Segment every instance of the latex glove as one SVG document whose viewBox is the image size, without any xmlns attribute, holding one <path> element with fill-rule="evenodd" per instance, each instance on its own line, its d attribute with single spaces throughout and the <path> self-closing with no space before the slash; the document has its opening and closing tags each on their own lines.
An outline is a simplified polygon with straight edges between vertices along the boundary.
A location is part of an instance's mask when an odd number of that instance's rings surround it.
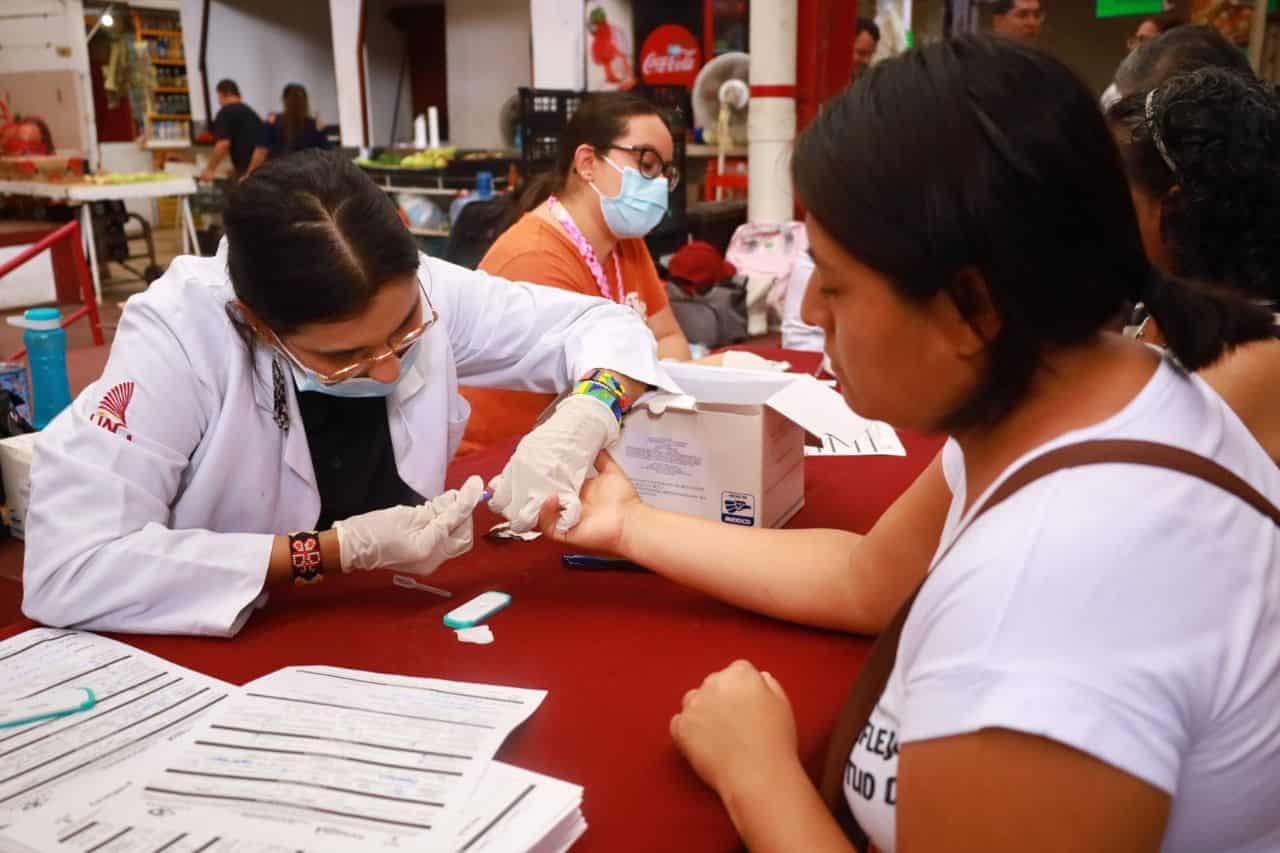
<svg viewBox="0 0 1280 853">
<path fill-rule="evenodd" d="M 485 485 L 479 476 L 472 476 L 460 489 L 446 492 L 427 503 L 416 507 L 398 506 L 363 514 L 333 524 L 339 540 L 341 565 L 345 573 L 354 570 L 389 569 L 417 575 L 428 575 L 446 561 L 467 553 L 474 546 L 472 514 L 482 497 Z"/>
<path fill-rule="evenodd" d="M 524 437 L 502 473 L 489 482 L 493 495 L 489 508 L 507 518 L 513 531 L 519 533 L 533 530 L 537 525 L 543 503 L 552 495 L 559 498 L 561 511 L 555 528 L 563 534 L 578 524 L 582 510 L 579 494 L 598 454 L 617 440 L 620 430 L 618 422 L 610 408 L 604 402 L 588 396 L 574 395 L 562 401 L 552 416 Z"/>
</svg>

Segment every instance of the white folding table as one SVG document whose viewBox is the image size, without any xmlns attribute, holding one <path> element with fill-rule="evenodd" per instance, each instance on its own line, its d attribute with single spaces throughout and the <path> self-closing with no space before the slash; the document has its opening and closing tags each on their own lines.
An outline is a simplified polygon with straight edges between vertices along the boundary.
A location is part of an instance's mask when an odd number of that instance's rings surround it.
<svg viewBox="0 0 1280 853">
<path fill-rule="evenodd" d="M 199 246 L 188 198 L 197 192 L 195 179 L 188 177 L 171 177 L 161 180 L 122 184 L 65 183 L 0 180 L 0 194 L 20 195 L 65 201 L 69 204 L 80 205 L 81 224 L 97 300 L 101 302 L 101 280 L 93 229 L 91 202 L 180 197 L 183 251 L 187 254 L 199 254 Z"/>
</svg>

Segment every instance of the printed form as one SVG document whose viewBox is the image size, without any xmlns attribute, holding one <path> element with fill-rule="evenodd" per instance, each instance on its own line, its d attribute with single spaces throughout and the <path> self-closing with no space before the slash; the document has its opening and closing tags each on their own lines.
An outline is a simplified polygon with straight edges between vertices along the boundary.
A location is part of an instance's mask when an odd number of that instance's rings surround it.
<svg viewBox="0 0 1280 853">
<path fill-rule="evenodd" d="M 512 794 L 490 797 L 476 788 L 487 770 L 498 747 L 540 704 L 546 692 L 387 675 L 320 666 L 285 668 L 248 684 L 178 742 L 142 757 L 115 785 L 87 779 L 85 788 L 60 799 L 56 815 L 44 815 L 11 828 L 11 837 L 34 850 L 169 851 L 173 853 L 288 850 L 331 851 L 388 849 L 457 850 L 459 834 L 470 828 L 474 851 L 505 849 L 485 843 L 486 827 L 536 812 L 576 812 L 582 789 L 542 777 L 542 783 L 512 781 L 516 768 L 494 788 Z"/>
<path fill-rule="evenodd" d="M 58 687 L 88 687 L 98 699 L 93 708 L 63 717 L 0 730 L 0 839 L 11 824 L 46 807 L 60 787 L 88 773 L 119 764 L 156 745 L 179 737 L 238 688 L 187 669 L 115 641 L 84 632 L 37 628 L 0 642 L 0 700 L 31 699 Z"/>
<path fill-rule="evenodd" d="M 106 785 L 99 777 L 96 792 L 82 789 L 65 813 L 24 822 L 15 827 L 14 840 L 22 851 L 72 853 L 269 853 L 339 849 L 328 842 L 317 844 L 297 839 L 251 840 L 250 831 L 231 823 L 209 824 L 193 814 L 180 815 L 156 808 L 122 814 L 118 801 L 130 798 L 129 785 Z M 588 828 L 580 813 L 582 787 L 494 761 L 486 769 L 474 798 L 468 803 L 451 842 L 439 847 L 431 838 L 405 838 L 394 844 L 388 843 L 388 849 L 419 850 L 443 849 L 455 853 L 561 853 L 568 850 Z"/>
</svg>

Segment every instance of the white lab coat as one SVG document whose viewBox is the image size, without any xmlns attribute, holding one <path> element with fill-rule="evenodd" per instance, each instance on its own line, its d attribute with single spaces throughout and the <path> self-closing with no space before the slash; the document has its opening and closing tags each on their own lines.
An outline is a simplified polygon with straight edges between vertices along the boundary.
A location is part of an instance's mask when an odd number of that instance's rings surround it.
<svg viewBox="0 0 1280 853">
<path fill-rule="evenodd" d="M 273 417 L 272 347 L 247 344 L 225 311 L 233 294 L 222 254 L 214 258 L 179 257 L 148 291 L 128 300 L 104 374 L 40 434 L 33 460 L 24 570 L 24 614 L 47 625 L 147 633 L 235 635 L 261 598 L 274 535 L 313 528 L 319 518 L 320 498 L 290 373 L 282 361 L 290 428 L 282 430 Z M 652 385 L 677 390 L 656 359 L 656 343 L 644 322 L 627 307 L 551 288 L 512 283 L 423 256 L 419 274 L 441 319 L 425 334 L 418 358 L 388 400 L 389 427 L 399 473 L 405 484 L 427 498 L 443 491 L 446 469 L 465 429 L 470 407 L 458 393 L 459 378 L 473 385 L 555 392 L 593 368 L 608 367 Z"/>
</svg>

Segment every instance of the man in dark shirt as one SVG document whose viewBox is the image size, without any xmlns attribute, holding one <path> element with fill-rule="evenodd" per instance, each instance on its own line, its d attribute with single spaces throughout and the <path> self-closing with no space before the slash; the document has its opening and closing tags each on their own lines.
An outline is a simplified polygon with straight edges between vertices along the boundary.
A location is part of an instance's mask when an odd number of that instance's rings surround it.
<svg viewBox="0 0 1280 853">
<path fill-rule="evenodd" d="M 262 136 L 262 121 L 256 112 L 241 100 L 239 88 L 235 82 L 229 79 L 222 79 L 216 88 L 220 108 L 214 122 L 213 131 L 217 141 L 207 166 L 200 176 L 202 181 L 211 181 L 218 166 L 229 154 L 237 179 L 247 175 L 254 149 L 259 143 Z"/>
</svg>

